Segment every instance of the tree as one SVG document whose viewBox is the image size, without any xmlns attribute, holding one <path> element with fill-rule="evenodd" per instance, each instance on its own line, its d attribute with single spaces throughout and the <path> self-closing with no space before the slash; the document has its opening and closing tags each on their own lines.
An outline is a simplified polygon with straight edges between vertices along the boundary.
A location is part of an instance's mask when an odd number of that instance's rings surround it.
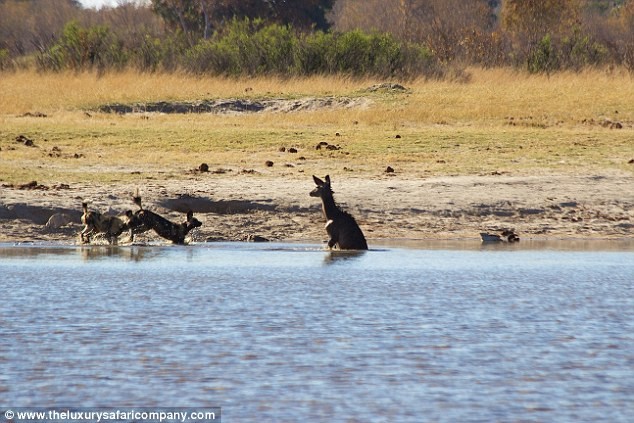
<svg viewBox="0 0 634 423">
<path fill-rule="evenodd" d="M 582 4 L 582 0 L 503 0 L 501 14 L 503 27 L 518 40 L 529 45 L 534 45 L 541 41 L 545 35 L 564 33 L 579 22 Z"/>
<path fill-rule="evenodd" d="M 54 38 L 60 34 L 64 24 L 70 20 L 78 17 L 82 11 L 79 4 L 76 0 L 6 0 L 0 2 L 0 49 L 6 49 L 13 54 L 22 55 L 27 54 L 35 49 L 41 50 L 52 42 Z"/>
<path fill-rule="evenodd" d="M 387 32 L 402 40 L 423 43 L 428 47 L 443 61 L 448 61 L 465 56 L 483 56 L 482 44 L 490 35 L 495 22 L 494 10 L 497 5 L 496 1 L 486 0 L 338 0 L 331 15 L 335 28 L 340 31 L 348 31 L 354 29 L 360 29 L 367 31 Z"/>
<path fill-rule="evenodd" d="M 233 18 L 241 19 L 247 17 L 252 19 L 260 18 L 266 21 L 293 26 L 301 30 L 305 30 L 313 28 L 325 30 L 329 25 L 325 16 L 332 7 L 335 0 L 304 0 L 300 1 L 282 0 L 151 0 L 153 10 L 163 18 L 168 26 L 173 30 L 180 30 L 189 37 L 192 42 L 198 38 L 209 38 L 215 28 Z"/>
</svg>

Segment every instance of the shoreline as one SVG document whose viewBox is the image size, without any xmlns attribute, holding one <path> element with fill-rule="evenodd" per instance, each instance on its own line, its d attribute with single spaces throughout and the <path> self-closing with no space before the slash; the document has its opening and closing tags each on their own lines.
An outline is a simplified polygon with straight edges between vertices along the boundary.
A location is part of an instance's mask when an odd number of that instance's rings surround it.
<svg viewBox="0 0 634 423">
<path fill-rule="evenodd" d="M 182 245 L 176 245 L 154 239 L 148 242 L 120 243 L 116 245 L 109 245 L 103 239 L 91 244 L 83 244 L 60 240 L 51 240 L 10 242 L 0 241 L 0 258 L 14 256 L 16 251 L 24 250 L 43 251 L 90 251 L 91 257 L 109 256 L 118 251 L 123 252 L 138 249 L 186 248 L 197 249 L 215 249 L 243 251 L 268 250 L 283 251 L 309 251 L 356 256 L 367 252 L 378 253 L 395 250 L 452 251 L 528 252 L 537 251 L 627 253 L 634 253 L 634 239 L 629 238 L 611 239 L 590 238 L 584 239 L 577 238 L 573 239 L 529 239 L 514 243 L 488 243 L 473 239 L 393 239 L 389 240 L 375 239 L 368 239 L 369 250 L 329 250 L 324 242 L 317 240 L 303 240 L 289 241 L 279 240 L 264 242 L 234 241 L 201 241 L 195 240 Z M 3 255 L 3 251 L 13 251 Z"/>
<path fill-rule="evenodd" d="M 479 240 L 481 232 L 498 233 L 507 228 L 514 229 L 522 241 L 574 239 L 581 240 L 628 240 L 634 233 L 634 175 L 612 175 L 446 176 L 421 178 L 401 176 L 332 176 L 336 201 L 354 216 L 369 242 L 403 240 L 425 241 Z M 190 208 L 204 225 L 196 231 L 196 241 L 244 241 L 256 237 L 278 242 L 295 242 L 303 240 L 324 240 L 326 236 L 320 201 L 307 195 L 314 185 L 309 175 L 279 177 L 272 175 L 196 175 L 188 179 L 153 180 L 134 183 L 52 185 L 46 189 L 23 189 L 2 186 L 0 201 L 0 242 L 59 241 L 76 241 L 80 230 L 81 202 L 88 201 L 91 209 L 110 214 L 120 214 L 137 208 L 130 200 L 136 189 L 140 189 L 145 207 L 175 222 L 184 221 L 184 213 Z M 160 239 L 151 233 L 142 235 L 139 242 L 152 242 Z"/>
</svg>

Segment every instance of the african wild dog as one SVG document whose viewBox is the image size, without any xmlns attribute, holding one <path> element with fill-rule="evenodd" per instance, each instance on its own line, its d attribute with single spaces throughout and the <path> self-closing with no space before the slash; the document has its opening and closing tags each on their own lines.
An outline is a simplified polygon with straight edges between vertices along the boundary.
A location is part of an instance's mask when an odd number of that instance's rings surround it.
<svg viewBox="0 0 634 423">
<path fill-rule="evenodd" d="M 80 239 L 82 243 L 90 243 L 91 235 L 104 234 L 110 244 L 117 244 L 118 236 L 125 231 L 129 229 L 130 220 L 133 215 L 131 210 L 128 210 L 124 216 L 108 216 L 95 211 L 88 211 L 88 205 L 85 201 L 82 205 L 83 213 L 81 217 L 81 222 L 85 225 L 84 229 L 80 232 Z"/>
<path fill-rule="evenodd" d="M 186 221 L 180 224 L 176 224 L 153 212 L 143 209 L 140 196 L 135 195 L 132 200 L 139 206 L 140 210 L 136 211 L 131 219 L 130 232 L 131 239 L 136 234 L 143 233 L 151 229 L 160 236 L 171 241 L 176 244 L 185 244 L 185 238 L 191 230 L 202 225 L 200 221 L 193 217 L 193 211 L 188 211 Z"/>
</svg>

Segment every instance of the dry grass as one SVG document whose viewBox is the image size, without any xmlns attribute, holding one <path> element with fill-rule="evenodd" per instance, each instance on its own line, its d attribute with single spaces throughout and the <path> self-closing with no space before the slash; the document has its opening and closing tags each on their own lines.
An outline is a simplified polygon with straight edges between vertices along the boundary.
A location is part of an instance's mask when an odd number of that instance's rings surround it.
<svg viewBox="0 0 634 423">
<path fill-rule="evenodd" d="M 530 76 L 507 70 L 471 70 L 472 78 L 468 83 L 413 81 L 406 84 L 408 92 L 369 92 L 364 89 L 380 81 L 327 78 L 288 80 L 265 78 L 245 80 L 125 72 L 97 77 L 92 74 L 40 74 L 29 72 L 2 74 L 0 85 L 0 181 L 18 183 L 34 179 L 45 184 L 83 180 L 127 180 L 143 178 L 188 177 L 187 171 L 206 161 L 211 168 L 252 169 L 262 172 L 296 175 L 350 172 L 365 175 L 380 175 L 388 164 L 400 173 L 414 176 L 508 172 L 520 174 L 632 172 L 634 116 L 634 85 L 628 74 L 597 71 L 550 76 Z M 100 104 L 243 97 L 262 98 L 295 98 L 308 96 L 365 96 L 373 102 L 368 108 L 326 109 L 302 112 L 230 115 L 113 115 L 93 112 Z M 14 140 L 20 133 L 34 140 L 36 147 L 19 146 Z M 320 140 L 343 147 L 336 151 L 314 150 Z M 600 125 L 608 119 L 622 123 L 623 129 L 611 129 Z M 298 148 L 299 154 L 279 153 L 281 146 Z M 23 116 L 27 113 L 45 113 L 47 117 Z M 276 162 L 273 168 L 264 167 L 266 159 Z"/>
</svg>

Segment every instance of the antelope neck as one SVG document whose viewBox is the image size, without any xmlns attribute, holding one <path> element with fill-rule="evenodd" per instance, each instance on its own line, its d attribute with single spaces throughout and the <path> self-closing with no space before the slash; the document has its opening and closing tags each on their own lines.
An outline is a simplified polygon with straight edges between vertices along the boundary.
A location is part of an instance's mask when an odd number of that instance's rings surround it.
<svg viewBox="0 0 634 423">
<path fill-rule="evenodd" d="M 331 220 L 337 216 L 340 212 L 335 202 L 332 192 L 328 191 L 324 191 L 321 196 L 322 202 L 322 208 L 325 215 L 328 220 Z"/>
</svg>

